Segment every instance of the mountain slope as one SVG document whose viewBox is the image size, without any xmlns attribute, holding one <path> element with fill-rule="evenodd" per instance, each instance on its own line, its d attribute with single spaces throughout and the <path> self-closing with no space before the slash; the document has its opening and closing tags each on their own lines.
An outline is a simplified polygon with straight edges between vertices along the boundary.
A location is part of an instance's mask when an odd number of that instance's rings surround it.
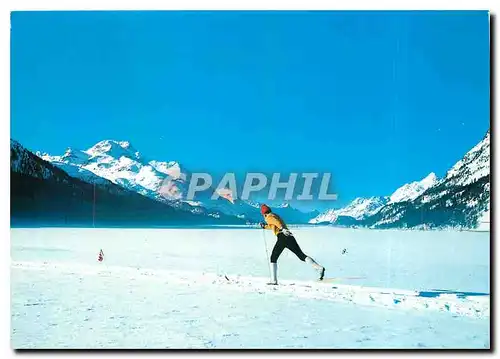
<svg viewBox="0 0 500 359">
<path fill-rule="evenodd" d="M 473 228 L 489 226 L 490 186 L 490 131 L 488 131 L 483 139 L 449 170 L 444 178 L 438 180 L 433 172 L 422 180 L 402 186 L 392 194 L 388 202 L 368 215 L 349 211 L 351 205 L 339 210 L 334 210 L 316 218 L 325 218 L 327 222 L 333 223 L 340 226 L 360 226 L 376 228 L 439 228 L 446 227 Z M 345 212 L 345 216 L 337 214 Z"/>
<path fill-rule="evenodd" d="M 64 171 L 30 152 L 16 141 L 11 140 L 11 225 L 75 225 L 79 226 L 104 225 L 108 226 L 119 225 L 131 226 L 187 224 L 222 223 L 236 223 L 235 219 L 221 215 L 218 219 L 180 211 L 166 204 L 158 202 L 123 188 L 103 179 L 94 185 L 69 175 Z"/>
<path fill-rule="evenodd" d="M 166 174 L 158 171 L 156 167 L 163 168 L 158 164 L 152 165 L 143 161 L 139 153 L 126 141 L 107 141 L 100 142 L 88 149 L 83 151 L 69 148 L 63 156 L 53 156 L 46 154 L 42 154 L 41 158 L 66 171 L 73 176 L 92 183 L 100 182 L 105 179 L 113 183 L 134 191 L 151 198 L 156 199 L 166 198 L 167 199 L 176 199 L 175 196 L 171 196 L 167 193 L 161 193 L 160 189 L 162 182 L 167 176 Z"/>
<path fill-rule="evenodd" d="M 437 183 L 437 178 L 434 173 L 430 173 L 430 174 L 420 181 L 416 181 L 408 184 L 406 184 L 396 190 L 390 197 L 389 204 L 392 203 L 402 202 L 414 200 L 416 198 L 423 192 Z"/>
<path fill-rule="evenodd" d="M 72 176 L 90 183 L 112 183 L 150 198 L 167 204 L 178 209 L 198 214 L 217 217 L 222 215 L 233 216 L 246 222 L 260 222 L 262 218 L 258 207 L 253 206 L 248 202 L 237 199 L 231 202 L 221 197 L 215 200 L 211 199 L 213 189 L 197 193 L 194 200 L 186 200 L 191 173 L 177 162 L 173 161 L 166 162 L 146 159 L 127 141 L 103 140 L 86 150 L 82 151 L 69 148 L 63 156 L 54 156 L 44 153 L 37 153 L 40 157 L 65 171 Z M 307 214 L 290 207 L 281 210 L 289 223 L 306 223 L 313 214 Z"/>
<path fill-rule="evenodd" d="M 140 194 L 178 209 L 196 214 L 219 218 L 225 214 L 231 214 L 220 210 L 220 208 L 210 208 L 197 201 L 181 201 L 188 190 L 187 178 L 190 174 L 176 162 L 170 162 L 150 161 L 142 157 L 138 151 L 127 141 L 104 140 L 83 151 L 69 148 L 63 156 L 54 156 L 44 153 L 37 153 L 41 158 L 64 170 L 72 176 L 90 183 L 110 182 L 126 189 Z"/>
<path fill-rule="evenodd" d="M 459 161 L 448 171 L 443 181 L 446 182 L 447 186 L 463 186 L 474 182 L 484 177 L 489 177 L 490 173 L 490 132 L 489 129 L 484 138 L 475 146 Z"/>
<path fill-rule="evenodd" d="M 447 227 L 476 228 L 483 213 L 487 210 L 489 201 L 489 180 L 488 176 L 484 176 L 477 181 L 464 185 L 460 185 L 452 187 L 447 187 L 445 182 L 433 187 L 428 190 L 421 196 L 411 202 L 407 202 L 392 204 L 385 207 L 378 213 L 366 219 L 362 225 L 379 228 L 412 228 L 417 227 L 430 228 Z"/>
<path fill-rule="evenodd" d="M 375 213 L 388 202 L 388 197 L 377 197 L 363 198 L 359 197 L 354 200 L 347 206 L 339 209 L 331 209 L 324 212 L 309 221 L 309 223 L 315 224 L 328 222 L 333 223 L 342 217 L 349 217 L 358 220 Z"/>
<path fill-rule="evenodd" d="M 448 171 L 445 177 L 434 184 L 412 201 L 390 205 L 384 208 L 380 212 L 369 218 L 363 224 L 368 226 L 382 228 L 406 228 L 423 227 L 428 228 L 445 227 L 476 228 L 484 214 L 489 209 L 490 195 L 489 161 L 490 157 L 490 132 L 488 131 L 483 139 L 469 151 Z"/>
</svg>

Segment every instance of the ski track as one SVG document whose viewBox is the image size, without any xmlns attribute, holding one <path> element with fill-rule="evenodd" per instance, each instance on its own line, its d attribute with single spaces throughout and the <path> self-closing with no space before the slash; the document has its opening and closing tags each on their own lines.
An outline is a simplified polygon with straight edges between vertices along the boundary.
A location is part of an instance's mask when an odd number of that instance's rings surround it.
<svg viewBox="0 0 500 359">
<path fill-rule="evenodd" d="M 476 318 L 490 318 L 490 296 L 486 293 L 455 292 L 440 290 L 418 291 L 348 285 L 337 283 L 324 283 L 318 282 L 282 280 L 278 286 L 271 286 L 266 284 L 268 278 L 226 275 L 220 275 L 213 273 L 164 270 L 116 266 L 108 266 L 104 263 L 97 265 L 88 265 L 65 263 L 31 262 L 14 261 L 10 264 L 13 270 L 34 271 L 54 271 L 60 274 L 94 276 L 122 279 L 159 281 L 163 284 L 177 284 L 207 286 L 216 286 L 216 290 L 222 290 L 259 293 L 265 295 L 290 296 L 303 299 L 320 300 L 348 303 L 365 306 L 383 307 L 393 310 L 426 310 L 444 312 L 454 315 Z"/>
</svg>

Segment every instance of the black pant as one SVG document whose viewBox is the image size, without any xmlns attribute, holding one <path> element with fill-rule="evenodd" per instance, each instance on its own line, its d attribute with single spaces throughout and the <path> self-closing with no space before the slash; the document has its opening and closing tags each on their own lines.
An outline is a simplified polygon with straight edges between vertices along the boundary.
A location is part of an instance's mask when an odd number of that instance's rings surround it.
<svg viewBox="0 0 500 359">
<path fill-rule="evenodd" d="M 297 242 L 293 236 L 287 236 L 282 233 L 278 233 L 277 237 L 277 241 L 272 251 L 271 257 L 270 259 L 271 263 L 276 263 L 279 257 L 285 248 L 287 248 L 295 254 L 301 261 L 305 261 L 306 255 L 302 251 Z"/>
</svg>

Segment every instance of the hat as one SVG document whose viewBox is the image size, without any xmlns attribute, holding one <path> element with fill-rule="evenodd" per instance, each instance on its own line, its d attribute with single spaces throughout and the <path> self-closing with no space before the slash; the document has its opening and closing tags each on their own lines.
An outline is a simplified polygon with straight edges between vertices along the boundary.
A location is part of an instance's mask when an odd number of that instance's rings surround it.
<svg viewBox="0 0 500 359">
<path fill-rule="evenodd" d="M 262 204 L 260 208 L 261 212 L 263 215 L 271 212 L 271 208 L 266 205 L 267 204 Z"/>
</svg>

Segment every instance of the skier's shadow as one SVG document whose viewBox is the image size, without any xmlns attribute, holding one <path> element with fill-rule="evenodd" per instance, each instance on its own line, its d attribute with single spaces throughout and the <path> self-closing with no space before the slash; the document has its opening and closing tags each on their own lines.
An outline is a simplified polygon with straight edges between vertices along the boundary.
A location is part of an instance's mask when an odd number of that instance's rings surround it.
<svg viewBox="0 0 500 359">
<path fill-rule="evenodd" d="M 440 296 L 442 294 L 450 294 L 455 295 L 459 298 L 463 298 L 471 296 L 489 296 L 489 293 L 473 292 L 452 291 L 450 290 L 431 290 L 429 291 L 420 291 L 418 296 L 420 297 L 433 298 Z"/>
</svg>

